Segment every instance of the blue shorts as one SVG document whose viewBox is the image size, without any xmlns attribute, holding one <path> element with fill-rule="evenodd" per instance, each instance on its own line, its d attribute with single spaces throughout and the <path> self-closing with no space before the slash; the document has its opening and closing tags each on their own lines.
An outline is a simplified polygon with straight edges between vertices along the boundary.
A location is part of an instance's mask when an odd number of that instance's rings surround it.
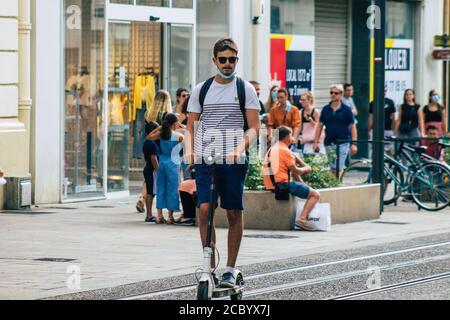
<svg viewBox="0 0 450 320">
<path fill-rule="evenodd" d="M 310 194 L 310 187 L 303 183 L 299 182 L 291 182 L 289 185 L 290 189 L 290 193 L 294 196 L 303 199 L 308 199 L 308 198 Z M 280 185 L 286 185 L 289 183 L 280 183 Z"/>
<path fill-rule="evenodd" d="M 243 194 L 245 181 L 248 168 L 248 164 L 238 165 L 240 164 L 228 165 L 225 164 L 216 166 L 216 199 L 214 199 L 217 207 L 218 197 L 221 199 L 221 208 L 232 211 L 244 211 L 243 200 Z M 196 165 L 196 178 L 198 202 L 198 207 L 203 204 L 210 204 L 210 189 L 211 183 L 212 167 L 205 164 Z"/>
</svg>

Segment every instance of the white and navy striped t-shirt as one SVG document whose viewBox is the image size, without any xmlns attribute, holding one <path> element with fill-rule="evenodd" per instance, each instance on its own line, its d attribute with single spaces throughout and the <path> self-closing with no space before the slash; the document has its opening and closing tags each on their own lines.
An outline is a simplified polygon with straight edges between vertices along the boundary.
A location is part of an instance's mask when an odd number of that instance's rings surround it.
<svg viewBox="0 0 450 320">
<path fill-rule="evenodd" d="M 229 154 L 242 142 L 244 134 L 244 118 L 241 110 L 238 96 L 236 79 L 230 83 L 224 85 L 214 81 L 210 88 L 206 96 L 202 114 L 201 107 L 199 100 L 200 92 L 204 82 L 197 86 L 191 96 L 188 107 L 188 112 L 197 113 L 201 113 L 200 121 L 195 136 L 194 151 L 197 157 L 201 156 L 204 160 L 209 156 L 219 154 L 225 156 Z M 260 111 L 260 104 L 255 89 L 249 82 L 245 81 L 246 101 L 246 109 Z"/>
</svg>

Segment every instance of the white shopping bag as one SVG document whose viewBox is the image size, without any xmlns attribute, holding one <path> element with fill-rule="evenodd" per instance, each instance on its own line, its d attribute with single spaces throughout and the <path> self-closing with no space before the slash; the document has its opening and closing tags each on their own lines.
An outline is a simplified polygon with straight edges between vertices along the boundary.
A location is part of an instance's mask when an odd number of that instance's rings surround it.
<svg viewBox="0 0 450 320">
<path fill-rule="evenodd" d="M 316 154 L 327 155 L 325 147 L 323 144 L 319 144 L 319 148 L 320 150 L 321 151 L 317 152 L 313 149 L 313 144 L 309 143 L 305 143 L 303 149 L 303 154 L 306 155 L 318 155 Z"/>
<path fill-rule="evenodd" d="M 316 231 L 323 231 L 327 232 L 331 230 L 331 207 L 329 203 L 318 203 L 314 208 L 308 217 L 308 221 L 314 226 Z M 296 221 L 298 221 L 304 208 L 305 202 L 301 201 L 297 201 Z M 295 227 L 296 230 L 299 230 L 301 228 Z"/>
<path fill-rule="evenodd" d="M 7 181 L 2 177 L 0 177 L 0 185 L 6 185 Z"/>
</svg>

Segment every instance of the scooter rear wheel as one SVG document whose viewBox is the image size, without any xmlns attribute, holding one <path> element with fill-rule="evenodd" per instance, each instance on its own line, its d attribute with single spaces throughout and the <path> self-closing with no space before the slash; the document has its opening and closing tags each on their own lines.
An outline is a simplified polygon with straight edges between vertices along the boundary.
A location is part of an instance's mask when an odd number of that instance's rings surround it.
<svg viewBox="0 0 450 320">
<path fill-rule="evenodd" d="M 197 291 L 197 300 L 200 301 L 204 301 L 211 300 L 211 298 L 209 296 L 209 284 L 206 282 L 200 282 Z"/>
</svg>

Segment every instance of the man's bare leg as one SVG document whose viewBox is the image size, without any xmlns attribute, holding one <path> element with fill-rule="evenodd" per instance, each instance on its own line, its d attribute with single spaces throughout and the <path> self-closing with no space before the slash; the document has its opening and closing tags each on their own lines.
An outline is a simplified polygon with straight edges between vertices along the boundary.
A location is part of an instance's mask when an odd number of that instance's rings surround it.
<svg viewBox="0 0 450 320">
<path fill-rule="evenodd" d="M 227 211 L 227 216 L 229 224 L 228 243 L 228 258 L 227 267 L 235 268 L 240 247 L 243 235 L 243 230 L 244 226 L 243 219 L 243 211 Z"/>
</svg>

